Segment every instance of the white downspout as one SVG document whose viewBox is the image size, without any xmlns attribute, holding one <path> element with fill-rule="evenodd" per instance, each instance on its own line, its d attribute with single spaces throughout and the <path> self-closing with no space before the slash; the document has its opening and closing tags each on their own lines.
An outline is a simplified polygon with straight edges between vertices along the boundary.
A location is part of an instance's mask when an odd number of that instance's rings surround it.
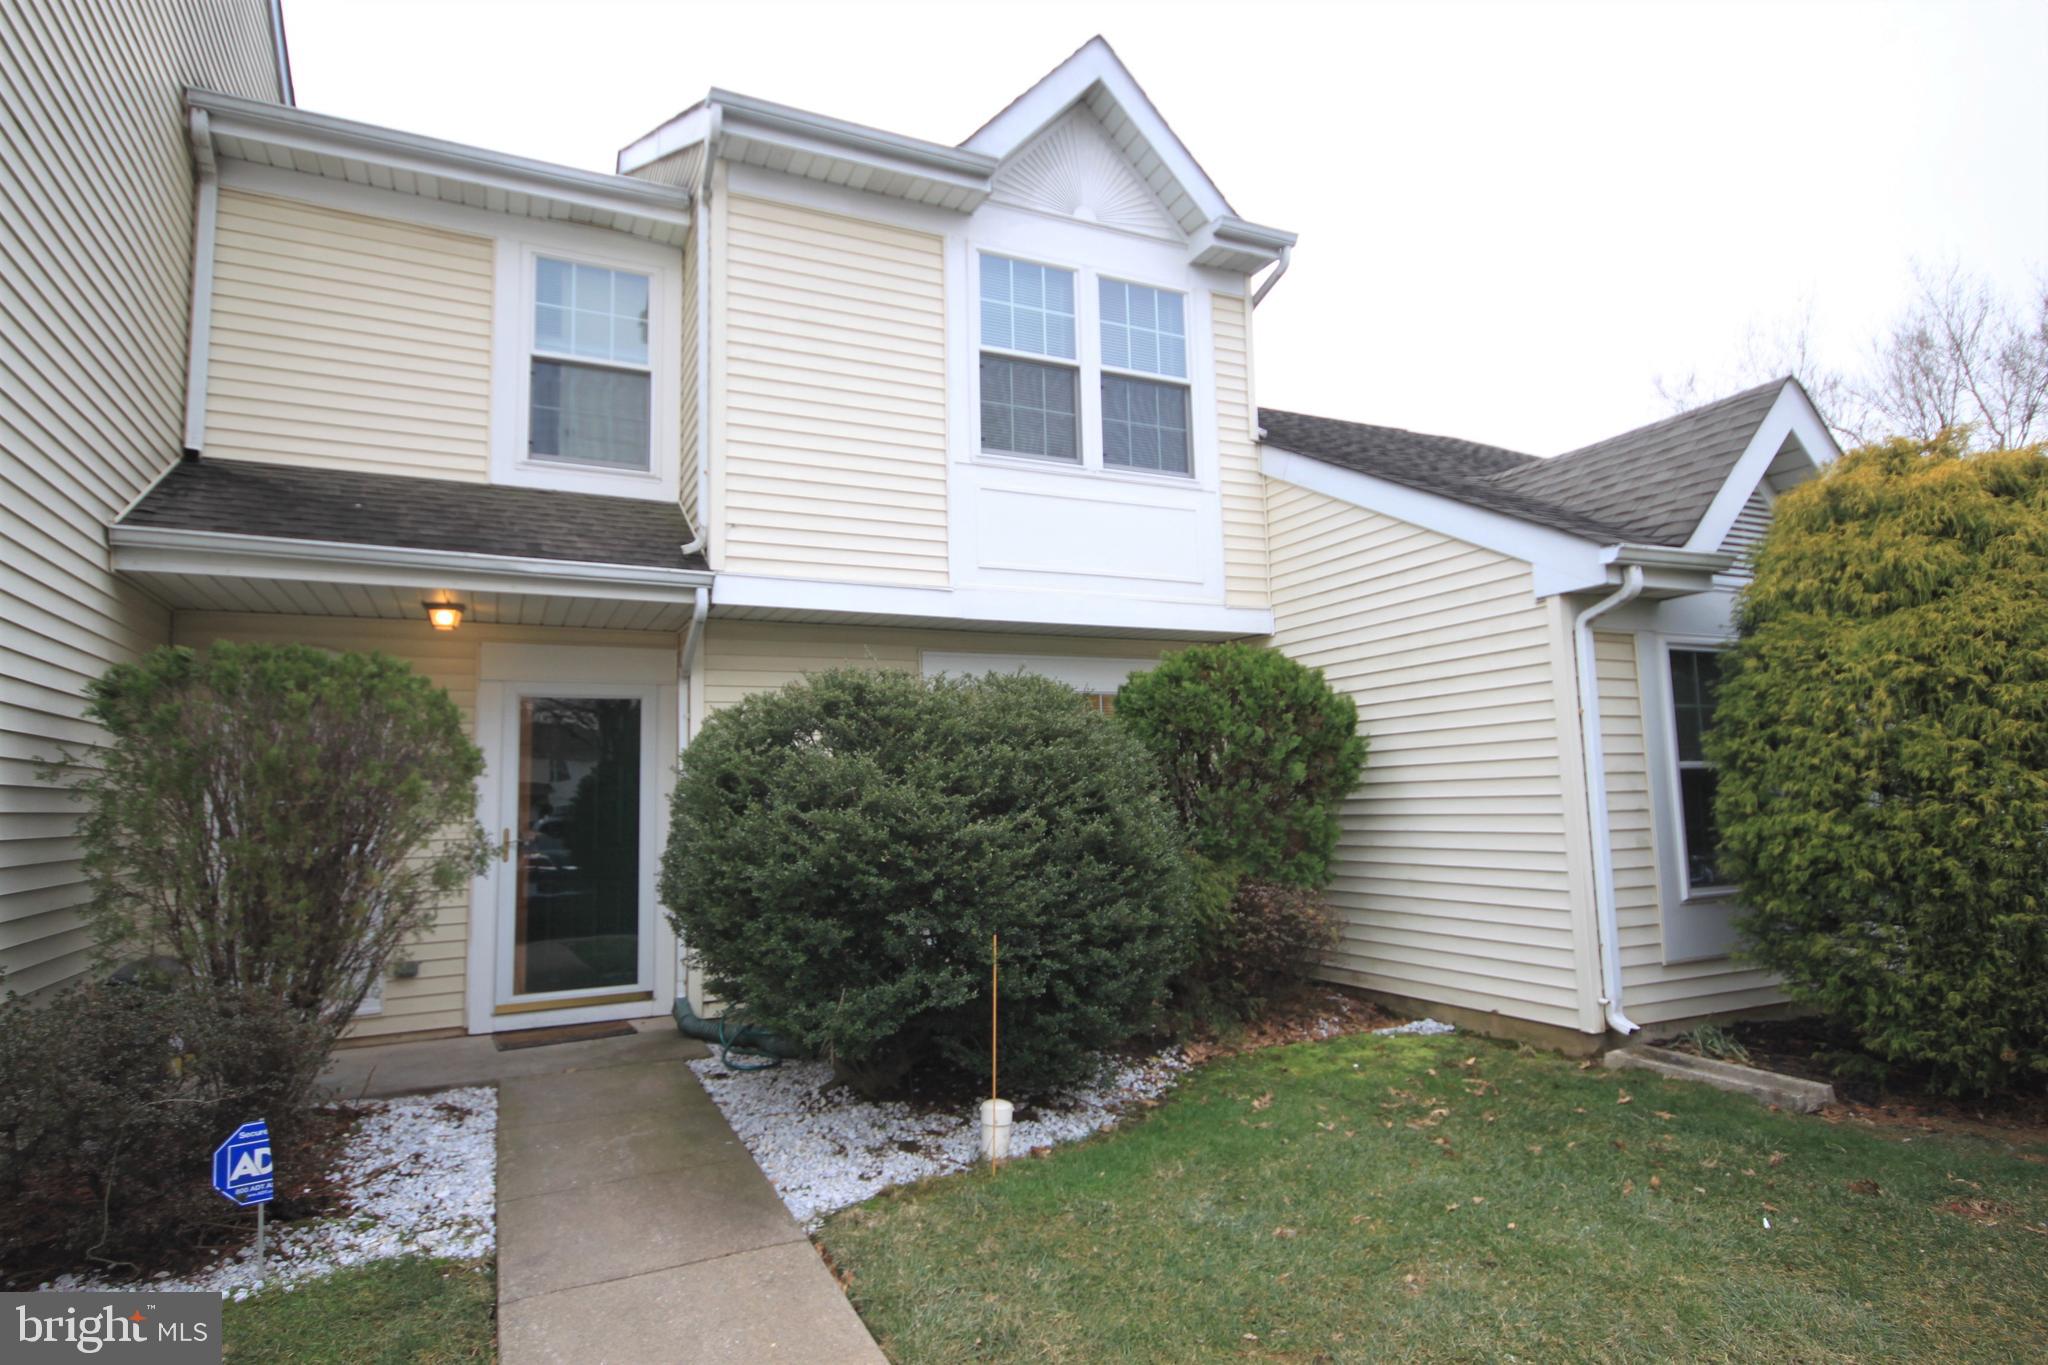
<svg viewBox="0 0 2048 1365">
<path fill-rule="evenodd" d="M 202 450 L 205 437 L 210 331 L 218 205 L 218 175 L 208 116 L 204 109 L 189 110 L 188 129 L 196 176 L 192 270 L 188 325 L 188 355 L 183 450 L 196 454 Z"/>
<path fill-rule="evenodd" d="M 694 736 L 697 719 L 702 715 L 699 680 L 696 676 L 710 597 L 710 589 L 698 586 L 695 590 L 695 599 L 691 619 L 687 629 L 680 657 L 680 673 L 685 685 L 684 714 L 679 717 L 681 738 L 684 748 Z"/>
<path fill-rule="evenodd" d="M 1252 297 L 1251 306 L 1255 309 L 1273 288 L 1287 271 L 1291 262 L 1291 245 L 1282 248 L 1275 268 L 1261 284 Z"/>
<path fill-rule="evenodd" d="M 709 205 L 713 163 L 722 120 L 720 106 L 712 103 L 708 108 L 704 153 L 692 195 L 696 210 L 691 230 L 696 236 L 698 285 L 696 326 L 697 336 L 697 436 L 695 537 L 681 548 L 685 556 L 703 551 L 708 541 L 707 520 L 709 513 L 709 338 L 710 298 L 709 277 Z"/>
<path fill-rule="evenodd" d="M 1626 566 L 1622 584 L 1615 592 L 1582 610 L 1574 620 L 1574 643 L 1579 709 L 1591 837 L 1593 842 L 1595 913 L 1604 993 L 1600 999 L 1607 1027 L 1625 1036 L 1640 1028 L 1625 1016 L 1622 1006 L 1622 985 L 1611 829 L 1606 784 L 1597 674 L 1592 625 L 1597 618 L 1632 601 L 1643 590 L 1644 574 L 1641 565 Z"/>
</svg>

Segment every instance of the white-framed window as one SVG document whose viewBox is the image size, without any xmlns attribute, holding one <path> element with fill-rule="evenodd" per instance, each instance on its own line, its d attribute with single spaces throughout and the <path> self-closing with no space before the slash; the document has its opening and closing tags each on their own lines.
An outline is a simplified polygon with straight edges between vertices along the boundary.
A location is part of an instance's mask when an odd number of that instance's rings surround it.
<svg viewBox="0 0 2048 1365">
<path fill-rule="evenodd" d="M 1081 453 L 1075 276 L 1073 271 L 984 253 L 980 273 L 980 439 L 983 452 L 1079 463 Z"/>
<path fill-rule="evenodd" d="M 653 464 L 652 433 L 653 362 L 650 341 L 652 279 L 648 274 L 538 253 L 531 258 L 534 303 L 528 389 L 527 458 L 534 460 L 649 473 Z"/>
<path fill-rule="evenodd" d="M 675 499 L 680 475 L 682 355 L 682 256 L 680 250 L 570 223 L 511 223 L 497 240 L 492 341 L 490 473 L 493 483 L 659 500 Z"/>
<path fill-rule="evenodd" d="M 1719 650 L 1673 646 L 1667 651 L 1674 765 L 1677 781 L 1677 828 L 1682 876 L 1689 894 L 1696 895 L 1726 891 L 1729 885 L 1721 870 L 1720 839 L 1712 808 L 1718 775 L 1705 754 L 1704 739 L 1713 722 L 1720 676 Z"/>
<path fill-rule="evenodd" d="M 1175 290 L 1125 280 L 1078 266 L 1061 266 L 983 250 L 975 253 L 978 281 L 978 447 L 984 455 L 1017 456 L 1083 467 L 1187 477 L 1194 473 L 1188 297 Z"/>
<path fill-rule="evenodd" d="M 1185 299 L 1180 293 L 1103 277 L 1099 282 L 1104 466 L 1186 475 L 1191 472 L 1190 403 Z"/>
</svg>

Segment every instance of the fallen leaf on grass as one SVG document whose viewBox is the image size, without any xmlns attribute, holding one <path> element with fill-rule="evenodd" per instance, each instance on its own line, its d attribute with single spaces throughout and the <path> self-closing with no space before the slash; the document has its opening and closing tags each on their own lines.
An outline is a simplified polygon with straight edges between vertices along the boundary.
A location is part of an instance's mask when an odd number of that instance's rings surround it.
<svg viewBox="0 0 2048 1365">
<path fill-rule="evenodd" d="M 1617 1105 L 1625 1105 L 1631 1103 L 1633 1098 L 1626 1090 L 1620 1092 L 1617 1101 Z"/>
<path fill-rule="evenodd" d="M 1780 1166 L 1786 1160 L 1786 1154 L 1778 1151 L 1773 1151 L 1768 1158 L 1768 1165 L 1772 1167 Z"/>
<path fill-rule="evenodd" d="M 1299 1235 L 1297 1230 L 1291 1227 L 1280 1226 L 1273 1229 L 1272 1236 L 1277 1239 L 1293 1239 Z"/>
<path fill-rule="evenodd" d="M 1655 1117 L 1661 1120 L 1669 1121 L 1675 1118 L 1675 1114 L 1669 1111 L 1658 1110 L 1653 1112 Z"/>
<path fill-rule="evenodd" d="M 1252 1100 L 1252 1109 L 1256 1112 L 1265 1110 L 1273 1103 L 1274 1097 L 1273 1092 L 1269 1091 Z"/>
<path fill-rule="evenodd" d="M 1622 1189 L 1622 1195 L 1627 1196 L 1632 1195 L 1635 1191 L 1635 1186 L 1633 1180 L 1625 1180 Z"/>
<path fill-rule="evenodd" d="M 1651 1190 L 1661 1190 L 1661 1178 L 1657 1176 L 1653 1175 L 1649 1182 Z"/>
<path fill-rule="evenodd" d="M 1850 1192 L 1870 1196 L 1879 1196 L 1883 1193 L 1881 1187 L 1877 1181 L 1871 1179 L 1863 1178 L 1846 1182 L 1846 1187 Z"/>
<path fill-rule="evenodd" d="M 2014 1216 L 2017 1212 L 2013 1205 L 2000 1201 L 1980 1198 L 1947 1202 L 1940 1206 L 1943 1210 L 1988 1227 L 1998 1225 L 2000 1221 Z"/>
</svg>

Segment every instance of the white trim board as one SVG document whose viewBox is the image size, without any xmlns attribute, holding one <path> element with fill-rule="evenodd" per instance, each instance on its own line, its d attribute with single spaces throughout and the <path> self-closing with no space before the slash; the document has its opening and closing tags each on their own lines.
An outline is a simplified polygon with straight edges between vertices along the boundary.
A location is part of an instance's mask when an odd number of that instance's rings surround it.
<svg viewBox="0 0 2048 1365">
<path fill-rule="evenodd" d="M 1717 551 L 1774 461 L 1788 434 L 1795 437 L 1817 471 L 1841 454 L 1838 445 L 1796 381 L 1787 381 L 1685 544 L 1687 551 Z"/>
<path fill-rule="evenodd" d="M 1161 601 L 1090 593 L 970 588 L 964 589 L 916 588 L 720 573 L 713 589 L 713 615 L 721 615 L 720 608 L 763 608 L 828 616 L 891 617 L 920 624 L 941 622 L 967 629 L 1006 625 L 1120 630 L 1161 636 L 1239 638 L 1272 634 L 1275 614 L 1269 609 L 1235 608 L 1200 602 Z"/>
</svg>

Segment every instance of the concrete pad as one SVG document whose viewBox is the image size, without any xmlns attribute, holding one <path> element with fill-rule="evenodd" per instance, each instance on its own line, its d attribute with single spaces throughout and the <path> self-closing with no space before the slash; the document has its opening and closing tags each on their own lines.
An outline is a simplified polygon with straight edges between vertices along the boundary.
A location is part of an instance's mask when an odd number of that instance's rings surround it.
<svg viewBox="0 0 2048 1365">
<path fill-rule="evenodd" d="M 657 1109 L 609 1117 L 595 1124 L 574 1118 L 553 1123 L 523 1125 L 499 1130 L 497 1194 L 500 1201 L 678 1170 L 720 1161 L 752 1162 L 752 1158 L 716 1109 L 708 1105 Z"/>
<path fill-rule="evenodd" d="M 1668 1049 L 1643 1045 L 1609 1051 L 1602 1060 L 1608 1069 L 1640 1069 L 1671 1078 L 1701 1082 L 1731 1092 L 1749 1096 L 1760 1103 L 1807 1114 L 1836 1102 L 1832 1085 Z"/>
<path fill-rule="evenodd" d="M 567 1070 L 706 1057 L 710 1051 L 701 1041 L 680 1037 L 671 1021 L 663 1017 L 635 1035 L 500 1052 L 489 1036 L 346 1047 L 336 1052 L 320 1079 L 341 1098 L 380 1098 L 464 1086 L 488 1084 L 516 1077 L 549 1075 Z"/>
<path fill-rule="evenodd" d="M 505 1128 L 664 1110 L 674 1112 L 701 1107 L 715 1113 L 716 1107 L 682 1061 L 660 1061 L 562 1071 L 550 1075 L 513 1077 L 499 1082 L 499 1126 Z"/>
<path fill-rule="evenodd" d="M 751 1160 L 716 1162 L 690 1168 L 500 1201 L 498 1210 L 499 1260 L 498 1283 L 501 1304 L 563 1289 L 631 1276 L 783 1243 L 808 1243 L 757 1166 Z"/>
<path fill-rule="evenodd" d="M 816 1362 L 820 1365 L 879 1365 L 885 1359 L 809 1243 L 799 1242 L 525 1299 L 500 1308 L 499 1358 L 503 1365 L 541 1365 L 545 1362 L 574 1362 L 578 1365 L 620 1365 L 624 1362 L 685 1360 L 700 1365 L 772 1361 Z"/>
</svg>

